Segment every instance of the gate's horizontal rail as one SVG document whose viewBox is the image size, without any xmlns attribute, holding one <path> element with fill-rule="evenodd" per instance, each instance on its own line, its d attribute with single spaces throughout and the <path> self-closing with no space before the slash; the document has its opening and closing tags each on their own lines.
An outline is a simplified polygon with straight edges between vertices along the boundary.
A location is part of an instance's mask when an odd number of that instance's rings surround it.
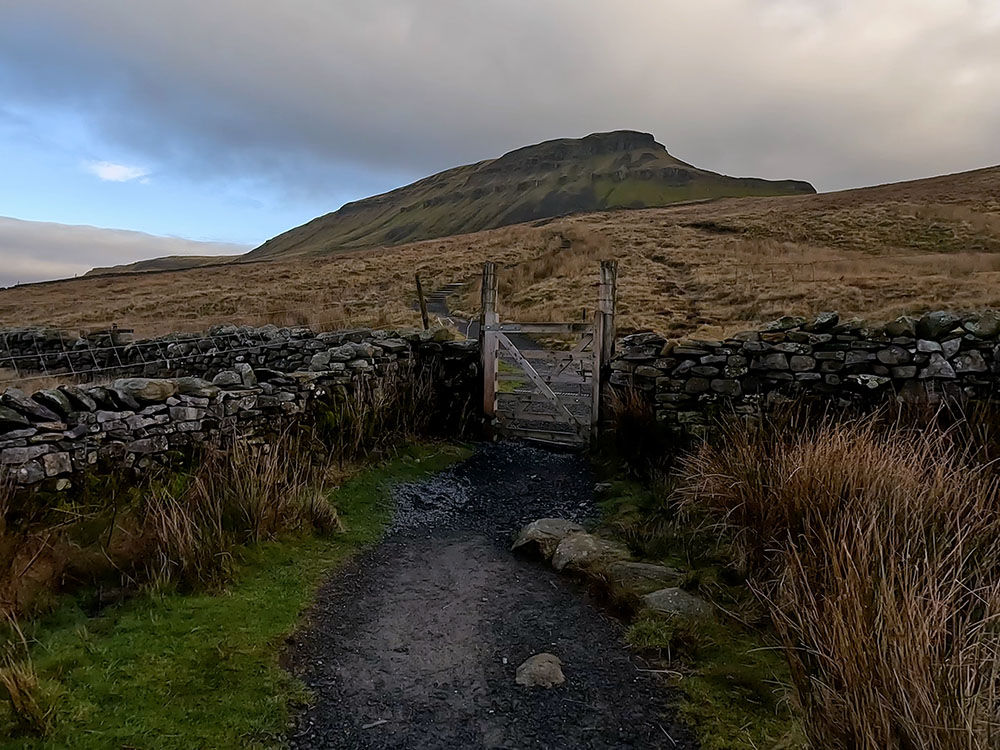
<svg viewBox="0 0 1000 750">
<path fill-rule="evenodd" d="M 483 329 L 487 331 L 496 331 L 504 333 L 528 333 L 551 334 L 593 334 L 593 323 L 499 323 L 497 324 L 488 324 Z"/>
<path fill-rule="evenodd" d="M 549 443 L 569 447 L 581 447 L 587 444 L 589 439 L 587 434 L 590 430 L 584 430 L 584 436 L 577 432 L 564 432 L 549 430 L 513 427 L 498 425 L 494 428 L 502 435 Z"/>
<path fill-rule="evenodd" d="M 521 349 L 520 352 L 524 359 L 548 362 L 556 364 L 560 364 L 564 362 L 592 362 L 594 354 L 590 352 L 540 350 Z"/>
<path fill-rule="evenodd" d="M 539 377 L 547 384 L 552 385 L 588 385 L 592 383 L 592 378 L 564 373 L 555 376 L 539 375 Z M 499 373 L 497 376 L 497 382 L 517 382 L 526 383 L 530 380 L 526 374 L 518 373 Z"/>
<path fill-rule="evenodd" d="M 499 406 L 505 406 L 516 403 L 534 403 L 551 405 L 549 399 L 536 391 L 522 391 L 524 392 L 496 393 L 496 401 Z M 583 405 L 589 404 L 591 400 L 589 394 L 569 394 L 557 393 L 560 397 L 561 401 L 566 404 Z"/>
<path fill-rule="evenodd" d="M 540 422 L 565 425 L 572 430 L 572 426 L 568 424 L 562 415 L 550 412 L 544 413 L 519 409 L 509 412 L 501 410 L 497 414 L 501 425 L 507 425 L 513 427 L 510 422 Z"/>
</svg>

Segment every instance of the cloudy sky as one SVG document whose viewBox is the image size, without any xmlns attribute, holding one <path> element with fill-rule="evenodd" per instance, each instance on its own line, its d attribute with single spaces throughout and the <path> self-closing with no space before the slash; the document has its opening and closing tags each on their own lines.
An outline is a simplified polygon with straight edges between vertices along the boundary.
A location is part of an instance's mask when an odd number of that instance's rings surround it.
<svg viewBox="0 0 1000 750">
<path fill-rule="evenodd" d="M 680 159 L 728 174 L 807 179 L 824 191 L 1000 164 L 1000 0 L 447 0 L 0 0 L 0 215 L 22 221 L 0 220 L 0 285 L 76 274 L 93 266 L 177 253 L 209 254 L 251 245 L 351 200 L 399 186 L 427 174 L 545 139 L 622 128 L 650 131 Z M 94 226 L 139 233 L 102 232 Z"/>
</svg>

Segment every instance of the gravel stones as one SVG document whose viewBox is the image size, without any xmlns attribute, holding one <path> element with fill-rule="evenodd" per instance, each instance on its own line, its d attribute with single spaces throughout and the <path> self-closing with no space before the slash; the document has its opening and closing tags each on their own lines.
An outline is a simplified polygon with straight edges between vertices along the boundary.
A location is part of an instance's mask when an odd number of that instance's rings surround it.
<svg viewBox="0 0 1000 750">
<path fill-rule="evenodd" d="M 442 750 L 477 748 L 572 748 L 576 750 L 613 750 L 661 747 L 667 731 L 680 750 L 698 747 L 691 733 L 677 722 L 674 689 L 653 674 L 636 669 L 646 665 L 622 646 L 620 624 L 589 603 L 582 586 L 538 561 L 508 551 L 513 533 L 537 518 L 559 518 L 578 522 L 596 513 L 587 459 L 577 454 L 552 453 L 521 444 L 502 442 L 480 445 L 470 459 L 422 482 L 407 484 L 394 524 L 380 545 L 356 559 L 321 588 L 301 630 L 292 635 L 283 661 L 309 688 L 315 699 L 293 717 L 288 743 L 295 750 L 431 748 Z M 517 685 L 517 666 L 540 654 L 552 654 L 565 664 L 564 682 L 551 689 Z M 428 524 L 420 520 L 428 512 L 434 516 Z M 419 497 L 425 508 L 413 507 Z"/>
</svg>

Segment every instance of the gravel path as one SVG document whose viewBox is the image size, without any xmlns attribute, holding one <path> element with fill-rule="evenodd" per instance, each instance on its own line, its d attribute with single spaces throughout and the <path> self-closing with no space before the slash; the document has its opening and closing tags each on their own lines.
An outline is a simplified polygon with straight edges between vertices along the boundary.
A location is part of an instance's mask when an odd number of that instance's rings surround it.
<svg viewBox="0 0 1000 750">
<path fill-rule="evenodd" d="M 425 482 L 396 488 L 397 517 L 385 541 L 323 587 L 306 626 L 293 640 L 286 655 L 289 666 L 314 692 L 317 700 L 295 720 L 290 741 L 293 748 L 463 748 L 696 748 L 688 731 L 673 721 L 669 689 L 623 648 L 620 624 L 591 603 L 582 588 L 540 564 L 517 558 L 508 551 L 511 533 L 529 520 L 547 515 L 583 519 L 593 514 L 592 480 L 582 456 L 552 453 L 513 443 L 483 445 L 471 459 Z M 514 671 L 525 658 L 546 650 L 563 660 L 566 683 L 551 690 L 527 689 L 514 684 Z"/>
</svg>

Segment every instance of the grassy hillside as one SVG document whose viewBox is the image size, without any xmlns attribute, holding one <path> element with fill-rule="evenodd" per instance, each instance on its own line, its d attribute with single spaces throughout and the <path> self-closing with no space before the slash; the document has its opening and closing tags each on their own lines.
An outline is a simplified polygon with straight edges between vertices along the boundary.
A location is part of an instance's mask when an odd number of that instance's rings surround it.
<svg viewBox="0 0 1000 750">
<path fill-rule="evenodd" d="M 744 328 L 786 313 L 804 315 L 829 309 L 876 320 L 933 308 L 1000 307 L 1000 167 L 938 178 L 832 194 L 723 200 L 655 209 L 598 212 L 395 246 L 308 257 L 124 277 L 91 277 L 0 291 L 0 324 L 47 323 L 72 328 L 105 327 L 115 322 L 144 334 L 202 328 L 221 322 L 312 324 L 323 326 L 418 324 L 412 274 L 419 271 L 427 290 L 455 281 L 469 282 L 466 292 L 451 299 L 453 306 L 471 315 L 479 304 L 475 285 L 484 259 L 500 263 L 500 314 L 506 319 L 576 319 L 595 304 L 598 259 L 619 258 L 619 317 L 620 329 L 655 329 L 670 335 L 712 335 Z"/>
<path fill-rule="evenodd" d="M 84 275 L 88 277 L 124 273 L 140 273 L 158 271 L 173 271 L 231 262 L 240 256 L 223 255 L 219 256 L 192 256 L 168 256 L 107 267 L 95 267 Z"/>
<path fill-rule="evenodd" d="M 584 211 L 662 206 L 677 202 L 728 197 L 806 194 L 815 192 L 809 183 L 729 177 L 699 169 L 673 158 L 651 135 L 627 130 L 594 134 L 581 139 L 560 139 L 518 149 L 495 159 L 451 169 L 382 195 L 347 204 L 339 210 L 277 236 L 246 256 L 255 259 L 317 253 L 375 245 L 384 245 L 478 231 L 526 221 Z"/>
</svg>

